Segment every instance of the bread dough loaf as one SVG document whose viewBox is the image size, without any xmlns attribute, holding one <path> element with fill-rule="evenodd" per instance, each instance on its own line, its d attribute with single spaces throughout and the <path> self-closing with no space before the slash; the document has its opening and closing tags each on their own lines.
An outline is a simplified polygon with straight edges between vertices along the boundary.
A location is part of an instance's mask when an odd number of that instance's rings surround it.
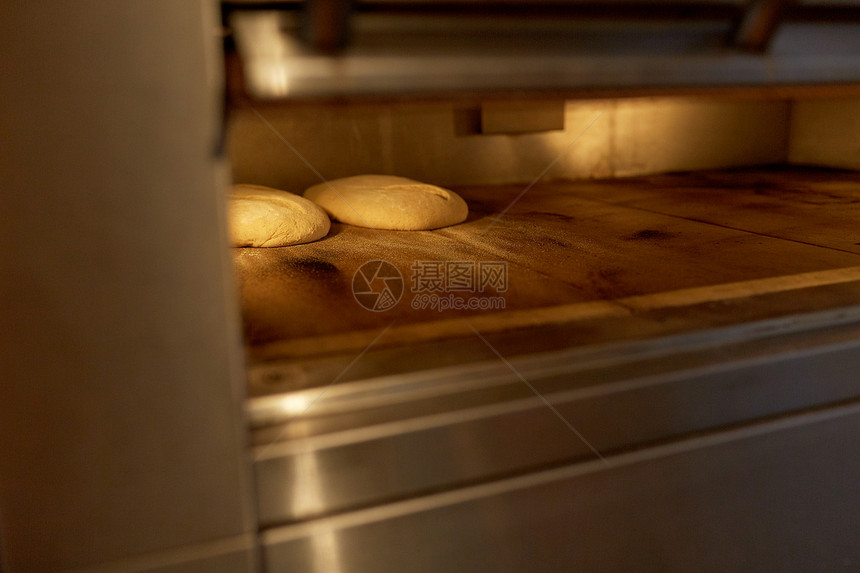
<svg viewBox="0 0 860 573">
<path fill-rule="evenodd" d="M 239 184 L 232 187 L 228 202 L 228 217 L 229 231 L 232 244 L 237 247 L 277 247 L 310 242 L 325 236 L 330 230 L 330 220 L 324 211 L 311 201 L 300 196 L 283 191 L 256 185 Z"/>
<path fill-rule="evenodd" d="M 379 229 L 402 230 L 427 230 L 456 224 L 465 220 L 468 214 L 468 206 L 460 196 L 449 190 L 401 177 L 382 175 L 361 175 L 334 180 L 311 187 L 304 192 L 304 196 L 322 207 L 333 219 L 352 225 Z"/>
</svg>

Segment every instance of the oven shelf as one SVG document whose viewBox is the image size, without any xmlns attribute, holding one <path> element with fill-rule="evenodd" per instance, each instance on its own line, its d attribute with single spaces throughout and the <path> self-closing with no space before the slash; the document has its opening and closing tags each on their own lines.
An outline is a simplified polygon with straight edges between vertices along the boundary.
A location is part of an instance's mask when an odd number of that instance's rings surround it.
<svg viewBox="0 0 860 573">
<path fill-rule="evenodd" d="M 376 350 L 475 337 L 472 328 L 497 339 L 507 350 L 525 352 L 662 335 L 860 304 L 860 173 L 806 168 L 777 167 L 683 173 L 611 180 L 539 183 L 506 210 L 525 187 L 495 186 L 458 188 L 471 207 L 468 220 L 460 225 L 427 232 L 378 231 L 334 223 L 330 236 L 311 244 L 273 249 L 235 249 L 234 259 L 241 292 L 245 333 L 252 365 L 281 359 L 306 360 L 331 356 L 353 356 L 373 343 Z M 508 288 L 504 291 L 431 293 L 441 296 L 501 298 L 505 310 L 455 310 L 413 309 L 412 301 L 428 291 L 413 292 L 415 275 L 427 271 L 414 261 L 506 263 Z M 393 263 L 404 279 L 403 298 L 389 310 L 374 313 L 362 307 L 353 296 L 352 280 L 361 264 L 379 259 Z M 447 361 L 462 362 L 468 350 L 446 349 Z"/>
</svg>

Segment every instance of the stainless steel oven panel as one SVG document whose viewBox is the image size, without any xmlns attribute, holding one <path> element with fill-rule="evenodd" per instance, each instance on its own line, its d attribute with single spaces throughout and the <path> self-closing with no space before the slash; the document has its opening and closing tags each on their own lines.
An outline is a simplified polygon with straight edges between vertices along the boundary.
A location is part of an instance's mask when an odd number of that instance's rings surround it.
<svg viewBox="0 0 860 573">
<path fill-rule="evenodd" d="M 465 15 L 454 16 L 359 13 L 354 16 L 350 46 L 343 52 L 333 56 L 313 51 L 301 39 L 301 15 L 282 11 L 236 11 L 230 20 L 243 66 L 247 92 L 258 99 L 356 95 L 388 95 L 479 91 L 623 89 L 686 86 L 732 86 L 843 82 L 860 80 L 857 56 L 860 23 L 852 21 L 798 21 L 783 23 L 765 54 L 740 50 L 726 41 L 732 29 L 731 18 L 660 19 L 635 17 L 612 19 L 591 19 L 555 17 L 512 18 Z"/>
<path fill-rule="evenodd" d="M 456 571 L 460 573 L 506 572 L 609 571 L 856 571 L 860 563 L 860 546 L 855 541 L 860 522 L 856 509 L 860 495 L 860 401 L 850 404 L 702 435 L 579 463 L 347 513 L 266 531 L 262 535 L 264 560 L 269 571 L 375 573 Z"/>
<path fill-rule="evenodd" d="M 442 370 L 411 380 L 408 375 L 372 382 L 366 393 L 378 397 L 370 400 L 359 383 L 345 385 L 327 404 L 325 387 L 306 391 L 321 396 L 318 411 L 315 406 L 285 422 L 258 427 L 254 433 L 259 517 L 264 528 L 539 470 L 570 463 L 583 463 L 691 435 L 856 399 L 860 393 L 860 322 L 854 321 L 827 330 L 801 329 L 774 336 L 755 335 L 769 330 L 763 323 L 745 326 L 747 337 L 737 337 L 738 328 L 693 335 L 686 350 L 678 339 L 665 341 L 662 354 L 656 341 L 614 347 L 611 353 L 562 353 L 511 362 L 515 371 L 494 365 L 462 371 Z"/>
</svg>

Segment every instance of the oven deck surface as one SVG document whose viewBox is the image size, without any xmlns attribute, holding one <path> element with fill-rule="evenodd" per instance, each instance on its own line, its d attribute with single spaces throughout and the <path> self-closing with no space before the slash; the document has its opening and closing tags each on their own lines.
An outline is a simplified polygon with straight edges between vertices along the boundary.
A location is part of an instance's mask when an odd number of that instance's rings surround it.
<svg viewBox="0 0 860 573">
<path fill-rule="evenodd" d="M 234 261 L 241 293 L 244 328 L 252 362 L 359 351 L 372 342 L 382 347 L 437 341 L 469 334 L 471 329 L 492 333 L 521 329 L 524 340 L 557 338 L 562 345 L 631 336 L 639 329 L 616 322 L 644 310 L 653 313 L 663 307 L 697 305 L 708 312 L 688 313 L 681 330 L 859 303 L 860 299 L 860 174 L 853 172 L 779 167 L 672 174 L 610 180 L 540 183 L 522 193 L 526 186 L 497 186 L 457 188 L 471 208 L 466 223 L 426 232 L 379 231 L 335 223 L 328 237 L 310 244 L 270 249 L 234 249 Z M 403 280 L 402 298 L 391 308 L 377 313 L 363 308 L 353 295 L 353 278 L 360 266 L 372 260 L 385 260 L 397 268 Z M 504 310 L 430 308 L 429 297 L 495 298 Z M 505 284 L 488 279 L 482 290 L 479 264 L 506 264 Z M 755 305 L 717 309 L 726 300 L 759 297 Z M 578 323 L 588 325 L 571 334 L 548 326 Z M 662 325 L 641 331 L 650 336 L 655 328 L 673 332 L 672 319 L 660 318 Z M 450 284 L 432 280 L 435 267 Z M 827 294 L 816 294 L 815 287 L 831 285 Z M 802 296 L 788 296 L 801 289 Z"/>
</svg>

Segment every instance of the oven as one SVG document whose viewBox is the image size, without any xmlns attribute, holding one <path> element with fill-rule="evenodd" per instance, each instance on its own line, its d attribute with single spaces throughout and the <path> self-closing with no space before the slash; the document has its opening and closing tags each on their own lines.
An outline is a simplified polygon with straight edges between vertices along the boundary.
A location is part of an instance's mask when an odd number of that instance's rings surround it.
<svg viewBox="0 0 860 573">
<path fill-rule="evenodd" d="M 317 572 L 484 571 L 857 571 L 860 561 L 860 102 L 860 11 L 851 3 L 773 0 L 700 2 L 234 1 L 2 8 L 2 46 L 10 69 L 3 86 L 2 290 L 4 318 L 0 412 L 0 563 L 3 571 Z M 231 180 L 300 193 L 312 185 L 357 174 L 395 174 L 455 190 L 470 207 L 464 223 L 428 231 L 389 231 L 334 222 L 326 238 L 281 248 L 234 248 L 227 242 L 227 190 Z"/>
</svg>

